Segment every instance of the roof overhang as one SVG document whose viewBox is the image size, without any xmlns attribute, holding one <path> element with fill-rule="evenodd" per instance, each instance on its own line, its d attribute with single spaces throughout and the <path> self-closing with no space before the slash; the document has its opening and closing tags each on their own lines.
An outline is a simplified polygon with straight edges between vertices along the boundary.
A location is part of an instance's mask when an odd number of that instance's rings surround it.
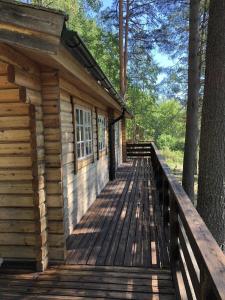
<svg viewBox="0 0 225 300">
<path fill-rule="evenodd" d="M 0 41 L 13 46 L 17 46 L 36 60 L 40 59 L 41 62 L 59 69 L 62 73 L 72 75 L 75 81 L 77 80 L 90 88 L 90 92 L 103 99 L 109 106 L 121 111 L 126 110 L 125 117 L 132 117 L 127 109 L 123 100 L 113 87 L 77 33 L 68 30 L 65 24 L 67 17 L 63 12 L 52 9 L 48 9 L 41 7 L 20 3 L 13 1 L 0 0 Z M 71 80 L 72 77 L 67 76 Z"/>
</svg>

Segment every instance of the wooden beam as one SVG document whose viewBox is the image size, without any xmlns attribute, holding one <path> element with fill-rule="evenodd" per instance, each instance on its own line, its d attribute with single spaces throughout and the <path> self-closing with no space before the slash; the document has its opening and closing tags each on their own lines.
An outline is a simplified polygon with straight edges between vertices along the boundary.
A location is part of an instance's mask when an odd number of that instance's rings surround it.
<svg viewBox="0 0 225 300">
<path fill-rule="evenodd" d="M 39 75 L 40 73 L 40 71 L 38 65 L 32 60 L 26 56 L 21 53 L 20 51 L 16 50 L 15 50 L 11 47 L 3 43 L 0 43 L 0 60 L 9 64 L 12 64 L 21 69 L 29 73 Z"/>
<path fill-rule="evenodd" d="M 9 82 L 17 85 L 18 86 L 27 87 L 25 88 L 31 89 L 35 91 L 41 91 L 41 87 L 40 78 L 34 75 L 28 74 L 28 73 L 24 71 L 19 69 L 12 65 L 9 65 L 8 68 L 8 80 Z"/>
<path fill-rule="evenodd" d="M 26 5 L 19 3 L 12 2 L 2 0 L 0 3 L 0 8 L 1 14 L 0 21 L 7 24 L 13 24 L 16 26 L 32 30 L 38 30 L 40 32 L 60 37 L 62 30 L 65 18 L 65 14 L 55 10 L 49 10 L 42 8 Z"/>
</svg>

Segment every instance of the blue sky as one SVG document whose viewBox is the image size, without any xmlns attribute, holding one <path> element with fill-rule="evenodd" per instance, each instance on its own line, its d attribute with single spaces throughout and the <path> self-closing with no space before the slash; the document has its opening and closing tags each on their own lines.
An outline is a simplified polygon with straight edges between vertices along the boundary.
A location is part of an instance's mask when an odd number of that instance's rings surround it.
<svg viewBox="0 0 225 300">
<path fill-rule="evenodd" d="M 166 55 L 164 53 L 160 52 L 160 49 L 154 49 L 152 52 L 153 57 L 156 62 L 159 66 L 163 68 L 168 67 L 174 64 L 174 62 Z M 107 8 L 105 7 L 111 6 L 112 2 L 112 0 L 102 0 L 103 6 L 103 8 Z M 163 74 L 161 74 L 159 80 L 160 80 L 164 77 Z"/>
</svg>

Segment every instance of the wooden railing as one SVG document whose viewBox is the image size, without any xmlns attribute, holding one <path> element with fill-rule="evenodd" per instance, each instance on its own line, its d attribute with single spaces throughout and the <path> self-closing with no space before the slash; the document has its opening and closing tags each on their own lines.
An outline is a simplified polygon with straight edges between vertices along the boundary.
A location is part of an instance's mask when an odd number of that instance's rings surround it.
<svg viewBox="0 0 225 300">
<path fill-rule="evenodd" d="M 203 300 L 225 299 L 225 256 L 219 247 L 182 187 L 171 172 L 164 159 L 154 144 L 155 143 L 151 143 L 151 157 L 157 190 L 165 232 L 169 232 L 168 245 L 170 256 L 170 262 L 178 296 L 181 299 L 199 299 Z"/>
<path fill-rule="evenodd" d="M 150 142 L 142 142 L 140 143 L 127 143 L 126 146 L 127 158 L 143 157 L 147 157 L 150 156 L 151 144 Z"/>
</svg>

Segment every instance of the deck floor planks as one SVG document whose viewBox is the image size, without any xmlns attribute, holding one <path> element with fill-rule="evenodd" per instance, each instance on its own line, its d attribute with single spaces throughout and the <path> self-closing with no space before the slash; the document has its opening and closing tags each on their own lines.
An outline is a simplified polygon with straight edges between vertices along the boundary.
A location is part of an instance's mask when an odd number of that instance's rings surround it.
<svg viewBox="0 0 225 300">
<path fill-rule="evenodd" d="M 137 189 L 137 179 L 139 175 L 140 165 L 140 160 L 138 160 L 137 169 L 135 173 L 135 175 L 131 192 L 127 202 L 127 205 L 126 214 L 124 213 L 125 216 L 122 218 L 120 218 L 120 223 L 121 233 L 120 237 L 117 242 L 118 243 L 118 247 L 117 252 L 115 252 L 116 257 L 115 260 L 115 265 L 123 265 L 124 257 L 128 238 L 129 234 L 130 225 L 132 221 L 132 214 L 134 207 L 135 203 L 135 199 L 137 199 L 136 195 Z"/>
<path fill-rule="evenodd" d="M 136 172 L 136 159 L 133 164 L 133 167 L 131 173 L 130 171 L 131 175 L 129 182 L 127 183 L 127 187 L 126 192 L 122 194 L 121 199 L 120 199 L 118 208 L 113 217 L 113 219 L 110 227 L 108 231 L 101 250 L 98 257 L 97 256 L 96 263 L 98 265 L 102 265 L 106 264 L 106 260 L 109 252 L 112 246 L 112 241 L 115 240 L 115 236 L 118 231 L 118 226 L 117 226 L 120 220 L 121 216 L 123 217 L 124 214 L 126 214 L 126 210 L 127 202 L 132 191 L 135 176 Z"/>
<path fill-rule="evenodd" d="M 158 219 L 154 217 L 155 209 L 155 203 L 154 190 L 152 190 L 150 163 L 150 159 L 146 158 L 139 158 L 119 169 L 117 178 L 113 184 L 109 183 L 88 211 L 88 217 L 84 217 L 76 227 L 73 233 L 70 237 L 68 258 L 66 264 L 94 265 L 123 266 L 157 267 L 162 266 L 165 260 L 161 254 L 162 248 L 162 243 L 157 240 L 163 238 L 162 233 L 156 223 Z M 160 236 L 158 239 L 158 232 Z"/>
<path fill-rule="evenodd" d="M 153 299 L 170 300 L 175 299 L 174 288 L 170 271 L 166 270 L 160 270 L 136 268 L 110 267 L 62 265 L 63 266 L 54 266 L 42 273 L 7 274 L 7 272 L 0 272 L 0 299 L 10 300 L 19 299 L 40 299 L 68 300 L 83 299 L 135 299 L 139 300 L 144 299 Z"/>
<path fill-rule="evenodd" d="M 24 300 L 54 300 L 103 299 L 170 300 L 176 299 L 173 282 L 170 270 L 160 268 L 163 266 L 162 245 L 163 232 L 157 223 L 158 219 L 154 214 L 157 209 L 155 205 L 154 188 L 151 178 L 151 169 L 150 160 L 146 158 L 139 158 L 130 163 L 124 164 L 118 171 L 116 180 L 108 184 L 77 225 L 67 244 L 68 250 L 68 259 L 64 265 L 50 267 L 43 273 L 34 273 L 21 270 L 0 269 L 0 299 L 11 300 L 19 299 Z"/>
</svg>

